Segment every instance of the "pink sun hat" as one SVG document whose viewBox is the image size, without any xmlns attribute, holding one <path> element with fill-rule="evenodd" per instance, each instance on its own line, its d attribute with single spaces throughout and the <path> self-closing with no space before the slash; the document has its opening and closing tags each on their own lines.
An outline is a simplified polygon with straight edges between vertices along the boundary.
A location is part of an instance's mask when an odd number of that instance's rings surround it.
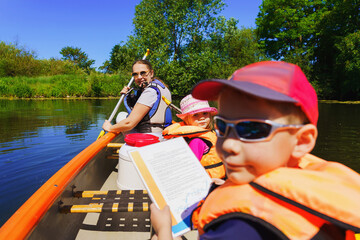
<svg viewBox="0 0 360 240">
<path fill-rule="evenodd" d="M 191 94 L 189 94 L 181 100 L 180 105 L 180 109 L 181 107 L 182 114 L 176 114 L 176 116 L 183 120 L 187 115 L 191 115 L 202 112 L 208 112 L 212 115 L 216 115 L 217 113 L 217 109 L 213 107 L 210 107 L 208 101 L 204 100 L 201 100 L 193 98 Z"/>
</svg>

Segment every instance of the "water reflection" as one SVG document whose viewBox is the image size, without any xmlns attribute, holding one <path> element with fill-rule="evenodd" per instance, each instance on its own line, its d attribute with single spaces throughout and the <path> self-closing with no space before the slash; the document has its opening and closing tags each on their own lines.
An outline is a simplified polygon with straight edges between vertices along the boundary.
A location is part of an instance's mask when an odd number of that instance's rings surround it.
<svg viewBox="0 0 360 240">
<path fill-rule="evenodd" d="M 82 138 L 80 133 L 89 130 L 90 126 L 96 123 L 99 114 L 104 114 L 106 106 L 102 106 L 105 104 L 110 106 L 111 101 L 89 100 L 16 100 L 12 101 L 6 100 L 0 100 L 0 125 L 2 130 L 0 133 L 0 142 L 10 142 L 19 139 L 36 137 L 39 128 L 43 127 L 66 126 L 65 133 L 67 135 L 73 135 L 70 139 L 76 139 L 76 135 Z"/>
<path fill-rule="evenodd" d="M 0 100 L 0 192 L 4 193 L 0 199 L 0 225 L 2 225 L 15 211 L 29 197 L 46 181 L 58 170 L 83 149 L 94 141 L 100 132 L 103 121 L 112 112 L 113 108 L 118 100 L 5 100 Z"/>
<path fill-rule="evenodd" d="M 360 104 L 320 103 L 319 106 L 319 113 L 320 113 L 318 125 L 319 134 L 316 146 L 313 152 L 316 155 L 330 161 L 338 161 L 354 169 L 355 171 L 360 172 L 360 143 L 359 139 L 360 135 Z"/>
</svg>

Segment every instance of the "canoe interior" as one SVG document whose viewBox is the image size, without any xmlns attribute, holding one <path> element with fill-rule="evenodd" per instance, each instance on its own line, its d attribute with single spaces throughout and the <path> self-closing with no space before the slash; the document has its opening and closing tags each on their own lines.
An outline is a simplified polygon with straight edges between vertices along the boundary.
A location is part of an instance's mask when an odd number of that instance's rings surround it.
<svg viewBox="0 0 360 240">
<path fill-rule="evenodd" d="M 112 194 L 117 190 L 116 182 L 117 174 L 118 155 L 114 152 L 114 148 L 105 147 L 92 159 L 66 187 L 65 191 L 61 194 L 28 237 L 28 239 L 107 239 L 123 239 L 119 236 L 126 236 L 126 239 L 150 239 L 150 216 L 149 211 L 145 212 L 113 212 L 91 213 L 59 213 L 60 206 L 83 205 L 93 203 L 97 204 L 101 203 L 108 205 L 117 202 L 124 204 L 130 201 L 135 202 L 146 202 L 150 203 L 148 196 L 141 193 L 143 191 L 137 191 L 135 199 L 124 194 L 119 199 L 115 199 L 116 195 Z M 87 191 L 89 190 L 110 190 L 109 194 L 104 196 L 89 198 L 82 198 L 74 197 L 74 193 L 78 191 Z M 122 142 L 121 137 L 117 137 L 111 142 Z"/>
</svg>

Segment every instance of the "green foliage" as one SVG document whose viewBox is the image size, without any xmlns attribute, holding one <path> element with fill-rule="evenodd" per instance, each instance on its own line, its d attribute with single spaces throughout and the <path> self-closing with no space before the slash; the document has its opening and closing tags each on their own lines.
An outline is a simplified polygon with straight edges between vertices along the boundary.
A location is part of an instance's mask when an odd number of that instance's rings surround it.
<svg viewBox="0 0 360 240">
<path fill-rule="evenodd" d="M 83 51 L 81 51 L 81 48 L 67 46 L 61 49 L 60 54 L 64 57 L 61 59 L 66 60 L 67 60 L 71 62 L 75 65 L 82 69 L 87 71 L 89 73 L 92 68 L 91 69 L 91 65 L 93 65 L 95 61 L 96 60 L 89 59 L 87 54 Z"/>
<path fill-rule="evenodd" d="M 17 97 L 21 98 L 42 97 L 54 97 L 58 98 L 71 97 L 95 97 L 116 96 L 120 96 L 120 91 L 122 90 L 123 86 L 127 84 L 129 80 L 128 76 L 110 75 L 101 73 L 91 72 L 90 75 L 84 74 L 77 74 L 61 75 L 37 77 L 14 77 L 0 78 L 0 97 Z"/>
<path fill-rule="evenodd" d="M 348 99 L 359 99 L 359 84 L 355 76 L 358 75 L 358 66 L 359 56 L 356 50 L 357 38 L 356 34 L 359 30 L 360 22 L 360 4 L 358 0 L 314 0 L 310 1 L 306 0 L 291 0 L 287 1 L 279 0 L 263 0 L 257 20 L 257 33 L 259 37 L 259 43 L 265 51 L 268 57 L 278 60 L 282 60 L 298 64 L 316 87 L 320 98 L 345 100 Z"/>
<path fill-rule="evenodd" d="M 305 0 L 291 0 L 287 1 L 279 0 L 264 0 L 260 8 L 260 11 L 256 20 L 257 28 L 257 32 L 260 42 L 264 49 L 267 55 L 273 59 L 282 60 L 293 63 L 298 64 L 304 71 L 307 75 L 311 72 L 309 64 L 313 59 L 314 45 L 314 37 L 317 35 L 316 28 L 318 22 L 324 15 L 328 11 L 325 7 L 325 1 L 321 0 L 315 0 L 311 1 Z"/>
<path fill-rule="evenodd" d="M 339 53 L 336 59 L 337 66 L 337 70 L 343 74 L 343 80 L 341 83 L 341 94 L 340 92 L 341 99 L 360 99 L 360 82 L 359 78 L 360 74 L 360 31 L 352 33 L 343 38 L 342 41 L 335 45 L 337 49 L 338 49 Z"/>
<path fill-rule="evenodd" d="M 0 77 L 8 77 L 25 76 L 29 77 L 42 76 L 49 76 L 63 74 L 82 74 L 82 71 L 76 66 L 75 66 L 69 62 L 55 59 L 54 58 L 41 60 L 36 59 L 35 53 L 24 48 L 11 44 L 7 44 L 4 42 L 0 42 Z"/>
<path fill-rule="evenodd" d="M 84 74 L 84 73 L 79 67 L 75 66 L 71 63 L 68 61 L 58 60 L 60 59 L 49 58 L 51 59 L 38 60 L 40 61 L 42 65 L 42 69 L 40 74 L 38 75 L 43 76 L 61 75 L 76 74 Z"/>
<path fill-rule="evenodd" d="M 41 67 L 40 63 L 36 60 L 34 52 L 27 50 L 24 48 L 19 48 L 14 45 L 10 44 L 6 44 L 5 42 L 0 42 L 0 77 L 9 76 L 34 76 L 40 71 Z"/>
<path fill-rule="evenodd" d="M 9 87 L 6 82 L 1 79 L 0 80 L 0 96 L 6 96 L 6 93 L 7 95 L 9 91 Z"/>
<path fill-rule="evenodd" d="M 132 64 L 135 59 L 135 54 L 132 53 L 132 49 L 128 48 L 130 46 L 117 44 L 113 47 L 111 52 L 110 55 L 110 59 L 108 67 L 107 72 L 111 73 L 118 72 L 126 72 L 130 70 L 128 69 L 131 69 Z"/>
<path fill-rule="evenodd" d="M 266 60 L 265 55 L 260 49 L 255 31 L 250 28 L 246 28 L 238 29 L 237 27 L 238 21 L 233 18 L 227 21 L 223 18 L 220 18 L 216 27 L 216 31 L 211 34 L 211 38 L 206 44 L 208 51 L 212 53 L 211 75 L 215 77 L 226 78 L 237 69 L 246 65 L 262 60 Z"/>
<path fill-rule="evenodd" d="M 342 1 L 328 0 L 326 6 L 328 10 L 317 26 L 317 32 L 316 40 L 317 46 L 315 50 L 314 77 L 318 77 L 318 81 L 323 85 L 329 86 L 333 90 L 325 95 L 325 99 L 352 100 L 358 100 L 360 96 L 354 92 L 358 87 L 357 81 L 353 74 L 353 67 L 349 65 L 347 60 L 351 60 L 356 64 L 359 58 L 357 52 L 352 50 L 352 44 L 356 46 L 357 42 L 356 37 L 359 30 L 360 22 L 360 2 L 356 0 L 348 0 Z"/>
<path fill-rule="evenodd" d="M 187 0 L 183 1 L 159 0 L 143 0 L 136 8 L 134 23 L 134 34 L 129 37 L 129 41 L 122 46 L 114 46 L 111 56 L 115 57 L 117 52 L 121 52 L 120 58 L 122 69 L 118 68 L 124 74 L 131 69 L 131 59 L 140 58 L 147 48 L 151 49 L 149 58 L 154 68 L 156 76 L 163 80 L 168 84 L 173 95 L 182 97 L 188 93 L 194 84 L 201 80 L 209 78 L 226 78 L 236 69 L 247 64 L 257 61 L 263 56 L 260 52 L 254 31 L 250 29 L 241 29 L 236 28 L 237 21 L 233 19 L 227 20 L 219 15 L 225 5 L 222 0 Z M 115 63 L 114 58 L 109 63 Z"/>
<path fill-rule="evenodd" d="M 15 95 L 20 98 L 27 98 L 32 97 L 33 92 L 31 88 L 26 84 L 22 82 L 18 83 L 19 84 L 14 85 L 13 90 Z"/>
<path fill-rule="evenodd" d="M 130 78 L 128 74 L 122 74 L 118 75 L 110 75 L 103 78 L 103 89 L 105 96 L 120 96 L 120 93 L 124 86 L 128 84 L 130 80 Z"/>
<path fill-rule="evenodd" d="M 175 1 L 167 0 L 163 1 L 157 0 L 143 0 L 136 8 L 135 17 L 133 21 L 135 28 L 133 38 L 129 39 L 130 45 L 135 46 L 139 46 L 143 49 L 150 48 L 153 54 L 151 57 L 153 61 L 155 60 L 159 65 L 165 61 L 172 60 L 177 60 L 181 61 L 185 54 L 185 48 L 190 47 L 194 49 L 201 47 L 204 39 L 209 36 L 209 33 L 213 31 L 216 20 L 216 15 L 222 10 L 224 5 L 221 0 L 193 0 Z"/>
</svg>

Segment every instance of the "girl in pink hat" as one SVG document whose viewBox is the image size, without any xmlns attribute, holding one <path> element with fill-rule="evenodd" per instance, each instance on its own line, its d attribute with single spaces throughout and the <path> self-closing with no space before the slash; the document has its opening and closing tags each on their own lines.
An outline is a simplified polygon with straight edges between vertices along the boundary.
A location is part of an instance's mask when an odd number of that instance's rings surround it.
<svg viewBox="0 0 360 240">
<path fill-rule="evenodd" d="M 184 122 L 175 123 L 164 129 L 163 135 L 166 140 L 175 137 L 184 137 L 189 144 L 189 146 L 192 150 L 212 179 L 213 178 L 221 179 L 225 177 L 225 169 L 215 150 L 216 135 L 212 129 L 212 116 L 217 114 L 217 109 L 213 107 L 210 107 L 208 101 L 199 100 L 192 97 L 192 95 L 188 95 L 181 100 L 180 105 L 182 113 L 177 115 Z"/>
</svg>

